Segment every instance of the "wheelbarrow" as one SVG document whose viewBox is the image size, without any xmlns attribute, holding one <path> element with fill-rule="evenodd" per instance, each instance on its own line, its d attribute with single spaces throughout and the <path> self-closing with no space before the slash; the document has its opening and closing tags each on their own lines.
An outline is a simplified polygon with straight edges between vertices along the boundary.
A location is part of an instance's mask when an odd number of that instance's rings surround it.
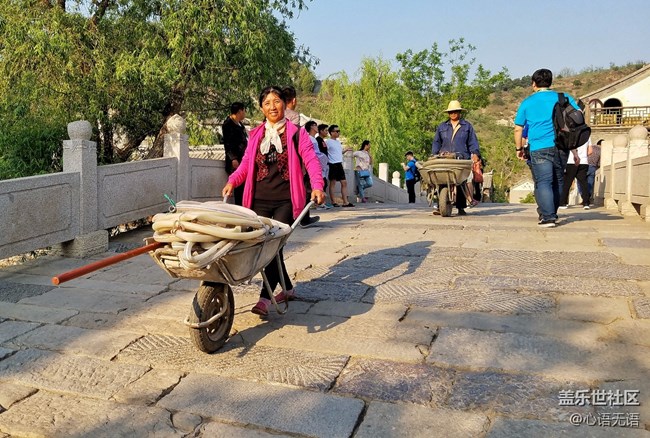
<svg viewBox="0 0 650 438">
<path fill-rule="evenodd" d="M 269 263 L 277 263 L 282 289 L 287 292 L 279 252 L 314 202 L 309 202 L 291 225 L 267 218 L 259 217 L 249 210 L 242 207 L 232 207 L 242 209 L 264 224 L 250 240 L 234 242 L 225 238 L 203 253 L 194 250 L 192 245 L 185 246 L 185 252 L 190 258 L 211 257 L 197 261 L 196 266 L 188 266 L 187 257 L 179 257 L 178 244 L 164 242 L 156 234 L 152 237 L 145 239 L 146 244 L 139 248 L 85 265 L 52 278 L 52 284 L 57 285 L 111 265 L 145 253 L 149 254 L 159 266 L 173 278 L 196 279 L 202 281 L 193 299 L 190 315 L 183 321 L 189 328 L 192 341 L 199 350 L 208 353 L 216 352 L 227 341 L 234 319 L 234 297 L 231 287 L 248 281 L 260 272 L 273 305 L 278 314 L 285 314 L 290 306 L 287 299 L 282 307 L 276 302 L 264 269 Z M 201 210 L 204 203 L 185 202 L 193 208 Z M 251 220 L 238 218 L 243 225 L 239 230 L 248 230 L 245 224 Z M 232 228 L 219 232 L 231 235 L 236 232 Z M 179 205 L 172 204 L 171 214 L 177 208 L 184 208 Z M 194 227 L 202 227 L 197 223 L 193 223 Z"/>
<path fill-rule="evenodd" d="M 451 216 L 452 207 L 456 201 L 457 187 L 463 190 L 467 199 L 472 199 L 465 183 L 472 171 L 472 160 L 466 160 L 433 156 L 423 163 L 417 162 L 416 164 L 421 176 L 421 182 L 427 186 L 427 197 L 432 205 L 434 195 L 437 196 L 439 204 L 439 210 L 442 216 Z"/>
<path fill-rule="evenodd" d="M 189 328 L 192 341 L 199 350 L 208 353 L 216 352 L 227 341 L 234 319 L 234 299 L 232 287 L 250 280 L 260 272 L 265 286 L 277 313 L 286 314 L 289 304 L 287 299 L 282 307 L 276 302 L 264 269 L 270 263 L 277 263 L 282 291 L 286 290 L 279 252 L 285 245 L 292 232 L 298 225 L 314 202 L 309 202 L 291 226 L 275 220 L 262 218 L 271 223 L 270 231 L 259 238 L 238 246 L 201 268 L 189 268 L 181 263 L 176 251 L 167 246 L 150 251 L 149 254 L 162 269 L 174 278 L 195 279 L 202 281 L 194 297 L 189 315 L 184 322 Z M 154 237 L 144 240 L 148 244 L 154 242 Z"/>
</svg>

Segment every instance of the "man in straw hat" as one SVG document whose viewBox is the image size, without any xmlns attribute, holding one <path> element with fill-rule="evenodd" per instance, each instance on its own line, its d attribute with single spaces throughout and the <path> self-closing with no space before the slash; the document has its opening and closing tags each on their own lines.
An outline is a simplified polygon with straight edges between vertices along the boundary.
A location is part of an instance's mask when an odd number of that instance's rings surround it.
<svg viewBox="0 0 650 438">
<path fill-rule="evenodd" d="M 480 155 L 478 140 L 472 124 L 460 117 L 463 110 L 460 102 L 456 100 L 451 100 L 446 111 L 450 119 L 438 125 L 432 145 L 432 154 L 437 155 L 441 153 L 449 153 L 454 154 L 457 159 L 470 159 L 477 160 Z M 462 183 L 456 187 L 456 207 L 458 210 L 458 215 L 465 215 L 466 201 L 465 193 L 462 189 L 462 184 L 466 183 L 462 180 Z"/>
</svg>

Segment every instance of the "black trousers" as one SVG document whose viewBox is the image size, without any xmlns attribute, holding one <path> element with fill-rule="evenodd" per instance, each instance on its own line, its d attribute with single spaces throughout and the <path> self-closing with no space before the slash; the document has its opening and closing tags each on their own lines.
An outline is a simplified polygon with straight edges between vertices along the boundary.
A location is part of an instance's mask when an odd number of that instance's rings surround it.
<svg viewBox="0 0 650 438">
<path fill-rule="evenodd" d="M 573 164 L 567 164 L 565 172 L 561 196 L 560 201 L 560 205 L 568 205 L 569 192 L 574 179 L 576 178 L 582 194 L 582 205 L 584 206 L 589 205 L 589 200 L 591 196 L 588 185 L 587 177 L 589 166 L 588 164 L 581 164 L 577 165 Z"/>
<path fill-rule="evenodd" d="M 243 202 L 244 184 L 241 184 L 241 185 L 235 188 L 234 187 L 233 193 L 236 206 L 237 205 L 242 206 Z"/>
<path fill-rule="evenodd" d="M 456 201 L 455 205 L 458 210 L 461 210 L 466 208 L 467 206 L 467 202 L 464 190 L 463 189 L 464 184 L 466 187 L 466 181 L 461 184 L 456 186 Z"/>
<path fill-rule="evenodd" d="M 415 179 L 409 179 L 411 180 L 406 180 L 406 186 L 408 194 L 409 201 L 407 202 L 411 203 L 415 203 L 416 198 L 415 191 L 415 186 L 416 182 Z"/>
<path fill-rule="evenodd" d="M 308 174 L 305 174 L 303 178 L 304 186 L 305 184 L 306 194 L 306 200 L 305 205 L 311 201 L 311 193 L 312 195 L 311 184 L 310 179 Z M 310 215 L 310 211 L 308 210 L 301 221 L 301 225 L 308 225 L 311 221 Z"/>
<path fill-rule="evenodd" d="M 293 208 L 290 200 L 284 201 L 253 200 L 252 210 L 258 215 L 274 219 L 283 223 L 292 224 L 293 220 Z M 280 276 L 278 270 L 277 263 L 275 258 L 263 269 L 273 292 L 280 282 Z M 283 249 L 280 249 L 279 253 L 285 284 L 288 290 L 294 289 L 292 283 L 288 275 L 284 261 L 283 253 Z M 270 299 L 269 293 L 263 284 L 261 291 L 260 297 Z"/>
</svg>

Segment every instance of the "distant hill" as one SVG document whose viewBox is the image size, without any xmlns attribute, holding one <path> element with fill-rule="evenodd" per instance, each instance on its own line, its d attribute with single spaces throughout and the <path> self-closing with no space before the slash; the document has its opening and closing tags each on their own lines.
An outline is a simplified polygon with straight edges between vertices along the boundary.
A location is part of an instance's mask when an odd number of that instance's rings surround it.
<svg viewBox="0 0 650 438">
<path fill-rule="evenodd" d="M 562 71 L 554 78 L 552 89 L 567 92 L 576 98 L 603 87 L 632 73 L 646 64 L 640 62 L 631 63 L 621 67 L 614 66 L 606 69 L 597 69 L 587 70 L 580 73 L 566 74 L 572 72 Z M 491 95 L 491 104 L 487 107 L 480 110 L 481 114 L 487 115 L 497 120 L 503 119 L 512 121 L 519 103 L 532 92 L 530 85 L 530 76 L 512 80 L 512 85 L 505 90 L 497 91 Z"/>
</svg>

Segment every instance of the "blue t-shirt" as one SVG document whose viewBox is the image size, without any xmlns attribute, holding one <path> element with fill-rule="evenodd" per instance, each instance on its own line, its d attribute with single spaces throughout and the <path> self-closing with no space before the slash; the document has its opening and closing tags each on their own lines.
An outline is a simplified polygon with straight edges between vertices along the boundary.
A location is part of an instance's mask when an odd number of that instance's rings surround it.
<svg viewBox="0 0 650 438">
<path fill-rule="evenodd" d="M 514 121 L 517 126 L 523 126 L 528 125 L 528 142 L 531 151 L 555 146 L 555 132 L 552 119 L 553 108 L 558 99 L 558 93 L 552 90 L 539 90 L 525 99 L 520 105 Z M 580 109 L 571 95 L 566 94 L 567 98 L 574 108 Z"/>
<path fill-rule="evenodd" d="M 411 180 L 413 180 L 415 177 L 416 161 L 414 158 L 407 163 L 405 164 L 409 167 L 408 168 L 405 172 L 405 179 L 406 181 Z"/>
</svg>

